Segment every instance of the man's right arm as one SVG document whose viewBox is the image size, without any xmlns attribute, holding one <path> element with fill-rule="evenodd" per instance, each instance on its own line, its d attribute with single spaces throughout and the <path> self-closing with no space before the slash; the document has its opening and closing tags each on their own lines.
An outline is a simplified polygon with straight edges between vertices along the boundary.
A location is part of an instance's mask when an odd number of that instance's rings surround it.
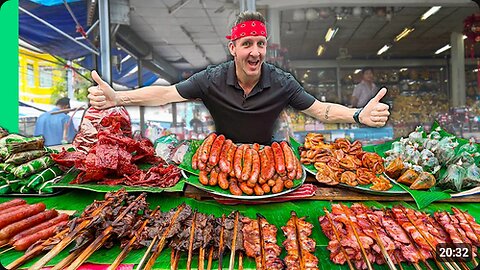
<svg viewBox="0 0 480 270">
<path fill-rule="evenodd" d="M 90 87 L 88 90 L 89 93 L 88 97 L 92 106 L 97 109 L 106 109 L 114 106 L 125 105 L 148 106 L 157 106 L 175 102 L 179 102 L 187 100 L 179 94 L 175 85 L 169 86 L 148 86 L 129 91 L 116 91 L 107 83 L 101 79 L 96 71 L 92 71 L 92 79 L 99 85 Z"/>
</svg>

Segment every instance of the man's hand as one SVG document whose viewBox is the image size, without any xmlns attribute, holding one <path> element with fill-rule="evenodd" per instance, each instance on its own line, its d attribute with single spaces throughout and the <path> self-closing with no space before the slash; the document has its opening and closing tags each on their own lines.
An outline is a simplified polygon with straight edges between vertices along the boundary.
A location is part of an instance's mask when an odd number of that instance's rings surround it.
<svg viewBox="0 0 480 270">
<path fill-rule="evenodd" d="M 89 93 L 87 97 L 90 101 L 91 106 L 97 109 L 106 109 L 117 105 L 116 94 L 112 87 L 102 80 L 98 74 L 94 69 L 91 73 L 92 79 L 99 85 L 89 87 L 88 91 Z"/>
<path fill-rule="evenodd" d="M 390 114 L 388 105 L 380 102 L 380 101 L 385 95 L 387 91 L 387 88 L 382 88 L 375 97 L 370 100 L 360 113 L 359 117 L 360 123 L 368 126 L 375 127 L 380 127 L 384 126 Z"/>
</svg>

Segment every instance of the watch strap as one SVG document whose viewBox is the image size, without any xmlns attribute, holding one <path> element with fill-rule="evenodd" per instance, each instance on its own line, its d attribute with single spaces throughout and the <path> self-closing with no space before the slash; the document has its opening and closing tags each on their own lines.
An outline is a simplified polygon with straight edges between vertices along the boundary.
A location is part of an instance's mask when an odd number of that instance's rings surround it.
<svg viewBox="0 0 480 270">
<path fill-rule="evenodd" d="M 362 124 L 361 123 L 359 119 L 359 116 L 361 112 L 363 109 L 364 108 L 362 108 L 358 109 L 354 114 L 353 117 L 354 121 L 358 124 Z"/>
</svg>

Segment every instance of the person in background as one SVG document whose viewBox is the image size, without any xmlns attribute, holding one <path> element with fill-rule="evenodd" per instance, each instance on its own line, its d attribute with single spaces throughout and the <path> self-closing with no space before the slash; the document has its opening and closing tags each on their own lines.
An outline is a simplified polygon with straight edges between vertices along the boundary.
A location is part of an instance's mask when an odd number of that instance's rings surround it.
<svg viewBox="0 0 480 270">
<path fill-rule="evenodd" d="M 200 99 L 209 111 L 215 124 L 215 131 L 221 134 L 237 143 L 248 143 L 271 144 L 273 137 L 274 125 L 282 110 L 289 106 L 327 123 L 359 123 L 370 126 L 379 127 L 384 126 L 389 116 L 388 105 L 379 102 L 388 90 L 383 89 L 363 108 L 349 108 L 342 105 L 320 101 L 307 92 L 292 75 L 271 64 L 265 62 L 267 46 L 267 30 L 265 24 L 265 19 L 261 13 L 247 11 L 239 14 L 229 36 L 228 48 L 233 60 L 214 66 L 210 66 L 203 70 L 194 74 L 186 80 L 171 86 L 147 86 L 131 91 L 116 91 L 107 83 L 100 78 L 96 71 L 92 71 L 92 79 L 99 85 L 90 87 L 88 97 L 92 106 L 98 110 L 120 105 L 157 106 L 174 102 L 180 102 Z"/>
<path fill-rule="evenodd" d="M 72 141 L 76 133 L 73 122 L 71 121 L 70 117 L 67 113 L 58 111 L 68 109 L 70 108 L 70 99 L 66 97 L 59 99 L 56 103 L 56 107 L 50 111 L 44 113 L 39 116 L 36 122 L 34 136 L 43 136 L 45 146 L 59 145 L 68 143 Z"/>
<path fill-rule="evenodd" d="M 352 94 L 351 103 L 352 107 L 363 107 L 374 97 L 375 97 L 378 92 L 378 90 L 374 82 L 374 73 L 373 68 L 369 67 L 364 67 L 361 72 L 362 74 L 362 81 L 358 84 L 355 87 Z"/>
</svg>

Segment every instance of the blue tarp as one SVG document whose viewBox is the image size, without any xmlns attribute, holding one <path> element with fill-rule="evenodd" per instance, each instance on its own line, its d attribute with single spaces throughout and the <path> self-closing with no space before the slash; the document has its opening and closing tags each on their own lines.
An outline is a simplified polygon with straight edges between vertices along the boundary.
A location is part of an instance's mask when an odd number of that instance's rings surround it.
<svg viewBox="0 0 480 270">
<path fill-rule="evenodd" d="M 26 13 L 19 11 L 19 38 L 48 53 L 69 60 L 73 60 L 83 57 L 85 58 L 79 62 L 84 68 L 91 70 L 95 67 L 92 53 L 78 44 L 70 40 Z M 76 23 L 61 0 L 19 0 L 19 6 L 23 8 L 59 29 L 73 38 L 83 37 L 77 30 Z M 136 61 L 133 57 L 123 63 L 120 72 L 112 65 L 112 78 L 114 82 L 130 87 L 138 86 L 137 72 L 127 75 L 136 65 Z M 87 1 L 83 0 L 69 1 L 68 4 L 77 20 L 84 30 L 88 31 L 87 20 Z M 144 85 L 150 85 L 160 77 L 145 68 L 142 73 Z M 111 55 L 120 55 L 120 60 L 128 55 L 124 52 L 116 49 L 112 49 Z M 93 46 L 88 42 L 84 40 L 80 41 L 91 48 Z M 91 34 L 88 38 L 93 41 L 94 37 Z"/>
</svg>

